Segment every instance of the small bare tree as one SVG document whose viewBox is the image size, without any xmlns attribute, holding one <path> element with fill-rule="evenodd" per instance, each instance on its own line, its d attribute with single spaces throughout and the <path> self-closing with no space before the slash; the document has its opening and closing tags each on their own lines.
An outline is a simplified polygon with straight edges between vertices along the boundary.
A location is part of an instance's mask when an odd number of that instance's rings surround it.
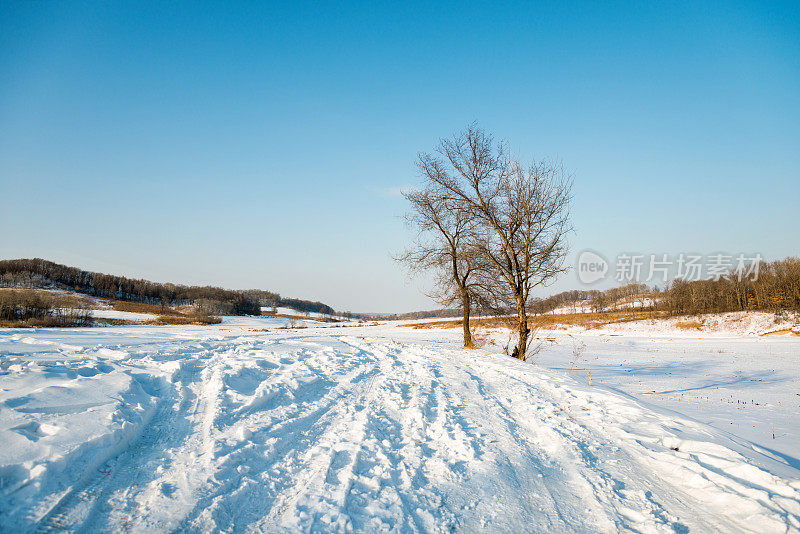
<svg viewBox="0 0 800 534">
<path fill-rule="evenodd" d="M 471 213 L 463 209 L 463 203 L 452 201 L 441 188 L 431 187 L 431 182 L 435 183 L 429 173 L 436 171 L 424 165 L 425 159 L 421 158 L 420 169 L 428 184 L 427 189 L 404 192 L 404 196 L 411 204 L 411 209 L 406 216 L 407 223 L 417 230 L 417 237 L 412 248 L 395 259 L 408 265 L 412 272 L 428 271 L 434 274 L 436 283 L 429 295 L 446 307 L 458 302 L 462 308 L 463 332 L 464 347 L 472 349 L 475 345 L 470 331 L 469 318 L 475 294 L 472 281 L 477 267 L 476 255 L 469 248 L 474 218 Z"/>
<path fill-rule="evenodd" d="M 504 144 L 495 144 L 492 137 L 473 124 L 462 132 L 440 142 L 439 157 L 424 155 L 420 156 L 420 164 L 444 201 L 458 206 L 458 211 L 467 213 L 473 225 L 469 234 L 469 249 L 480 265 L 481 286 L 485 294 L 516 310 L 518 344 L 512 355 L 524 361 L 531 341 L 528 312 L 528 303 L 533 289 L 549 282 L 565 270 L 564 261 L 567 251 L 566 235 L 571 230 L 569 219 L 572 179 L 565 172 L 562 165 L 546 161 L 538 161 L 525 165 L 510 157 Z"/>
</svg>

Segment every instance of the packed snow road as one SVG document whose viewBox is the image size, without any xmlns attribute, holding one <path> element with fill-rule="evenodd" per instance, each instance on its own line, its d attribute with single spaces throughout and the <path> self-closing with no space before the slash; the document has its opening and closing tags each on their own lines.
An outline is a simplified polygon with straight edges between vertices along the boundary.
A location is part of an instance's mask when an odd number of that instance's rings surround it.
<svg viewBox="0 0 800 534">
<path fill-rule="evenodd" d="M 212 327 L 131 327 L 71 330 L 0 330 L 0 527 L 4 531 L 190 531 L 549 532 L 717 532 L 783 532 L 800 530 L 800 470 L 709 426 L 605 388 L 580 383 L 565 375 L 484 351 L 462 351 L 451 341 L 387 326 L 260 331 L 265 321 L 238 319 Z"/>
</svg>

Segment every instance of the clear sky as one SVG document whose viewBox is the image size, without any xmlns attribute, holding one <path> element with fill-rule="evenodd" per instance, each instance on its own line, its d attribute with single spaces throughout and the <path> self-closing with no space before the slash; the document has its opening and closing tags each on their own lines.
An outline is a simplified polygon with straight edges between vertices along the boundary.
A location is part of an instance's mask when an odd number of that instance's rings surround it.
<svg viewBox="0 0 800 534">
<path fill-rule="evenodd" d="M 527 157 L 559 157 L 575 176 L 573 251 L 591 248 L 603 253 L 758 252 L 771 259 L 800 253 L 800 3 L 685 2 L 577 3 L 376 3 L 16 2 L 2 1 L 0 15 L 0 258 L 41 257 L 85 268 L 157 280 L 273 290 L 289 296 L 322 300 L 343 311 L 401 311 L 436 307 L 389 257 L 404 248 L 409 237 L 401 218 L 406 206 L 397 191 L 418 182 L 414 165 L 417 152 L 432 150 L 438 140 L 475 120 Z M 572 274 L 545 292 L 575 286 Z"/>
</svg>

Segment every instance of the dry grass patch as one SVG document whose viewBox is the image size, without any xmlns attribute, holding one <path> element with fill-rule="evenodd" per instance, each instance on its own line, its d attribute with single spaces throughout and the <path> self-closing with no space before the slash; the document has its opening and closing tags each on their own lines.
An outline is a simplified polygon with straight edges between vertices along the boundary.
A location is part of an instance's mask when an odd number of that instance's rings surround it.
<svg viewBox="0 0 800 534">
<path fill-rule="evenodd" d="M 70 317 L 58 316 L 60 317 L 51 317 L 31 318 L 17 321 L 11 320 L 0 320 L 0 328 L 50 328 L 65 327 L 92 326 L 91 319 L 83 319 L 77 320 Z"/>
<path fill-rule="evenodd" d="M 462 319 L 449 319 L 442 320 L 402 324 L 398 326 L 416 329 L 441 328 L 461 328 L 462 324 Z M 494 328 L 508 326 L 509 322 L 509 317 L 496 316 L 492 317 L 478 317 L 470 319 L 470 323 L 471 327 L 475 327 Z"/>
<path fill-rule="evenodd" d="M 93 318 L 94 325 L 105 326 L 119 326 L 140 325 L 147 324 L 140 321 L 127 319 L 109 318 Z"/>
<path fill-rule="evenodd" d="M 179 311 L 172 308 L 154 304 L 142 303 L 127 301 L 106 301 L 110 306 L 111 304 L 113 310 L 117 311 L 149 314 L 163 316 L 178 316 L 183 315 Z"/>
<path fill-rule="evenodd" d="M 786 328 L 788 329 L 783 329 L 767 332 L 760 335 L 763 336 L 771 336 L 786 335 L 800 337 L 800 331 L 796 330 L 793 328 Z"/>
<path fill-rule="evenodd" d="M 675 327 L 682 330 L 703 330 L 703 323 L 698 321 L 681 321 L 675 323 Z"/>
<path fill-rule="evenodd" d="M 561 329 L 567 326 L 581 326 L 588 329 L 601 327 L 608 324 L 626 322 L 665 317 L 665 313 L 659 312 L 627 310 L 619 311 L 560 314 L 546 314 L 529 317 L 532 326 L 543 329 Z M 492 317 L 478 317 L 470 320 L 470 325 L 476 327 L 494 328 L 513 327 L 514 316 L 494 316 Z M 418 329 L 441 328 L 460 328 L 463 322 L 459 319 L 400 324 L 400 326 Z"/>
<path fill-rule="evenodd" d="M 581 326 L 588 329 L 599 328 L 609 324 L 629 322 L 666 317 L 666 313 L 658 312 L 634 310 L 626 310 L 624 311 L 614 311 L 564 314 L 550 314 L 540 315 L 533 318 L 533 322 L 539 327 L 545 329 L 559 329 L 565 326 Z"/>
<path fill-rule="evenodd" d="M 0 288 L 0 303 L 8 305 L 19 304 L 23 306 L 41 304 L 56 308 L 73 308 L 78 309 L 86 307 L 94 302 L 88 297 L 55 290 L 19 288 Z"/>
<path fill-rule="evenodd" d="M 202 314 L 196 315 L 181 316 L 169 315 L 161 315 L 155 320 L 144 323 L 150 325 L 205 325 L 218 324 L 222 322 L 221 318 L 214 316 Z"/>
</svg>

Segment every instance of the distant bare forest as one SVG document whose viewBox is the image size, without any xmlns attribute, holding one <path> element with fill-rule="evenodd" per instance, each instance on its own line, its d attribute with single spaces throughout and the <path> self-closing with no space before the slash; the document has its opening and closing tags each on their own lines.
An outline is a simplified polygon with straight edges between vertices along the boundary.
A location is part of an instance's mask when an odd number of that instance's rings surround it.
<svg viewBox="0 0 800 534">
<path fill-rule="evenodd" d="M 663 288 L 650 287 L 641 283 L 634 283 L 605 290 L 569 290 L 545 298 L 533 299 L 529 305 L 529 312 L 538 315 L 544 315 L 558 309 L 577 312 L 594 312 L 613 311 L 634 307 L 638 309 L 660 311 L 674 316 L 749 310 L 778 312 L 787 311 L 800 312 L 800 258 L 792 257 L 760 264 L 758 280 L 740 279 L 732 273 L 717 280 L 705 280 L 693 281 L 675 280 Z M 407 313 L 385 317 L 397 319 L 450 318 L 462 316 L 459 309 L 442 309 Z M 509 308 L 506 313 L 514 313 Z"/>
<path fill-rule="evenodd" d="M 740 276 L 734 272 L 715 280 L 711 279 L 692 281 L 677 279 L 667 284 L 664 288 L 651 287 L 636 283 L 604 291 L 586 292 L 567 292 L 538 302 L 541 312 L 545 312 L 577 301 L 576 297 L 589 304 L 592 311 L 600 312 L 626 305 L 646 309 L 658 310 L 674 316 L 751 310 L 776 312 L 787 311 L 800 311 L 800 258 L 791 257 L 783 260 L 760 263 L 757 279 Z"/>
<path fill-rule="evenodd" d="M 190 286 L 168 283 L 159 283 L 146 280 L 87 271 L 37 258 L 32 259 L 0 260 L 0 287 L 35 288 L 52 288 L 69 290 L 96 297 L 169 306 L 175 305 L 198 304 L 213 314 L 248 315 L 260 315 L 262 306 L 274 307 L 285 306 L 301 311 L 331 314 L 336 312 L 329 306 L 320 302 L 281 297 L 278 293 L 262 290 L 231 290 L 210 286 Z"/>
<path fill-rule="evenodd" d="M 80 326 L 91 326 L 92 318 L 82 297 L 60 293 L 52 293 L 27 289 L 15 290 L 1 289 L 0 294 L 0 326 L 57 327 Z"/>
</svg>

